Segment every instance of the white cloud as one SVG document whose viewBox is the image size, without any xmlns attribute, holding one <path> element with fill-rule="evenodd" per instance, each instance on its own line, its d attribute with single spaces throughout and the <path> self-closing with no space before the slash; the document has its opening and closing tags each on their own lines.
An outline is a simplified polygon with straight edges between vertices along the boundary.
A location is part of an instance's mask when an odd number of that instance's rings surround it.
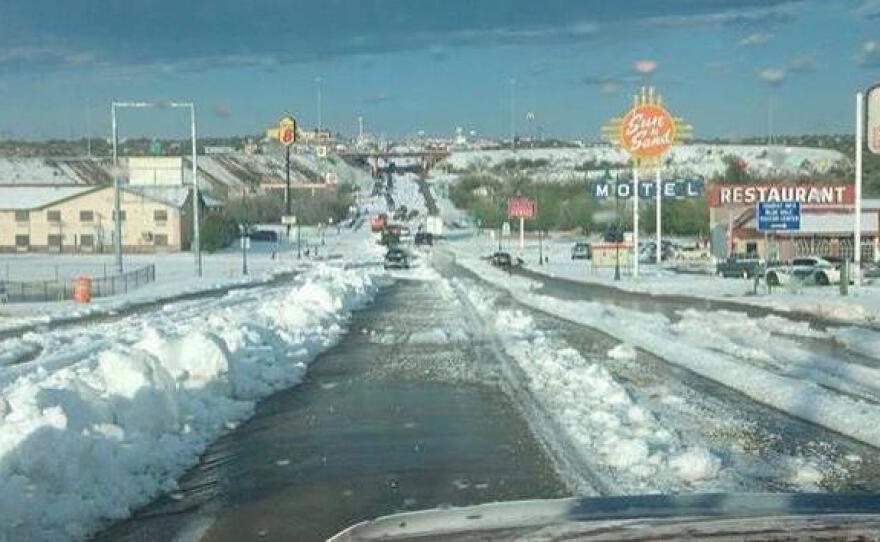
<svg viewBox="0 0 880 542">
<path fill-rule="evenodd" d="M 774 67 L 766 67 L 758 70 L 758 76 L 761 81 L 771 85 L 778 85 L 784 82 L 786 75 L 786 71 L 784 68 Z"/>
<path fill-rule="evenodd" d="M 880 42 L 871 39 L 863 42 L 860 53 L 856 55 L 856 59 L 859 64 L 866 67 L 875 67 L 880 66 Z"/>
<path fill-rule="evenodd" d="M 751 46 L 758 45 L 766 43 L 770 39 L 771 35 L 767 33 L 759 32 L 754 32 L 749 34 L 743 38 L 739 41 L 739 45 L 744 46 Z"/>
<path fill-rule="evenodd" d="M 814 58 L 808 55 L 803 55 L 793 58 L 788 65 L 788 71 L 794 73 L 803 73 L 814 72 L 817 68 L 817 64 Z"/>
<path fill-rule="evenodd" d="M 633 67 L 637 72 L 644 74 L 649 74 L 655 71 L 657 67 L 658 63 L 654 60 L 648 59 L 639 59 L 634 62 Z"/>
</svg>

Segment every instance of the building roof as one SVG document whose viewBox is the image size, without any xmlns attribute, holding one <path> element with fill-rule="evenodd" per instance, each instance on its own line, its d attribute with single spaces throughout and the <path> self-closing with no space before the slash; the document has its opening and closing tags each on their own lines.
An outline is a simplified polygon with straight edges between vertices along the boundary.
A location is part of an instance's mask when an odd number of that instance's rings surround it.
<svg viewBox="0 0 880 542">
<path fill-rule="evenodd" d="M 137 194 L 157 202 L 162 203 L 177 208 L 181 208 L 186 204 L 190 191 L 190 187 L 177 185 L 173 186 L 151 185 L 126 185 L 121 188 L 127 192 Z"/>
<path fill-rule="evenodd" d="M 101 188 L 103 186 L 85 186 L 81 185 L 75 186 L 65 185 L 45 186 L 23 185 L 0 185 L 0 209 L 7 210 L 30 210 L 43 208 L 63 200 L 91 191 Z"/>
</svg>

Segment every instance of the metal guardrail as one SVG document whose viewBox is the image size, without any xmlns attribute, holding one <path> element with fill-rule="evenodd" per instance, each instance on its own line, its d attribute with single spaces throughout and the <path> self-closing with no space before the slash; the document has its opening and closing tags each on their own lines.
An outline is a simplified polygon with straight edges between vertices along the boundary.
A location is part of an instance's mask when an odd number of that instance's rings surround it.
<svg viewBox="0 0 880 542">
<path fill-rule="evenodd" d="M 6 281 L 0 280 L 0 299 L 9 302 L 40 302 L 68 300 L 73 299 L 74 280 L 14 281 Z M 155 267 L 153 263 L 119 275 L 91 278 L 91 297 L 104 297 L 121 294 L 155 281 Z"/>
</svg>

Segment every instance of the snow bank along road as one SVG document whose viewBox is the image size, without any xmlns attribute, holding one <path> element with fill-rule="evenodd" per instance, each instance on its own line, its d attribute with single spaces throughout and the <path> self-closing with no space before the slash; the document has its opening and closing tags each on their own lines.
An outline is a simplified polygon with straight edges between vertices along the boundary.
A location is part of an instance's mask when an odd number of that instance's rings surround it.
<svg viewBox="0 0 880 542">
<path fill-rule="evenodd" d="M 642 312 L 605 302 L 573 301 L 542 294 L 541 283 L 501 273 L 477 259 L 459 258 L 458 262 L 497 287 L 521 306 L 516 310 L 500 310 L 494 298 L 480 299 L 476 289 L 467 286 L 468 294 L 509 338 L 504 347 L 526 367 L 535 370 L 532 380 L 545 381 L 552 410 L 567 418 L 573 440 L 592 447 L 593 456 L 609 455 L 602 465 L 632 467 L 631 472 L 613 473 L 612 487 L 676 489 L 689 479 L 693 488 L 847 489 L 877 487 L 879 430 L 874 422 L 880 415 L 880 373 L 874 348 L 880 335 L 861 328 L 812 329 L 808 324 L 773 316 L 754 318 L 735 312 L 684 310 L 673 319 L 659 312 Z M 620 342 L 597 358 L 611 376 L 591 364 L 596 356 L 587 357 L 534 330 L 535 316 L 522 308 L 534 308 L 581 328 L 597 331 Z M 617 402 L 609 390 L 623 389 L 619 399 L 624 409 L 611 417 L 594 407 L 583 410 L 585 388 L 601 390 L 595 400 L 606 407 Z M 560 388 L 579 366 L 589 379 L 570 389 Z M 686 468 L 675 478 L 675 466 L 703 465 L 696 473 Z M 700 447 L 686 444 L 702 431 L 704 435 Z M 591 434 L 590 421 L 607 426 L 597 434 Z M 661 373 L 639 370 L 646 363 Z M 680 454 L 690 454 L 690 459 L 678 461 Z M 642 408 L 630 410 L 629 401 Z"/>
<path fill-rule="evenodd" d="M 373 272 L 318 265 L 286 284 L 233 291 L 222 297 L 169 304 L 162 310 L 87 327 L 62 329 L 26 338 L 38 344 L 42 353 L 28 363 L 0 368 L 0 540 L 65 540 L 79 538 L 96 529 L 102 520 L 127 517 L 131 507 L 144 504 L 161 492 L 175 490 L 175 480 L 190 466 L 209 443 L 253 411 L 256 400 L 300 381 L 310 360 L 341 338 L 351 311 L 371 301 L 378 287 Z M 0 352 L 17 347 L 11 341 L 0 342 Z"/>
</svg>

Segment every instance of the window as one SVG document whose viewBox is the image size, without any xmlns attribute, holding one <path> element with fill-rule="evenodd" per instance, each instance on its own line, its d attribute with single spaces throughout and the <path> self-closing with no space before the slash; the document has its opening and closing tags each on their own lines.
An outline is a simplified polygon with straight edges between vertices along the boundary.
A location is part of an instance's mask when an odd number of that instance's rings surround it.
<svg viewBox="0 0 880 542">
<path fill-rule="evenodd" d="M 163 222 L 167 221 L 168 216 L 167 214 L 167 210 L 162 209 L 164 210 L 154 210 L 154 221 L 159 222 Z"/>
<path fill-rule="evenodd" d="M 80 237 L 80 245 L 83 247 L 94 247 L 94 234 L 81 234 Z"/>
<path fill-rule="evenodd" d="M 15 235 L 15 243 L 16 247 L 21 248 L 26 248 L 30 246 L 29 235 Z"/>
<path fill-rule="evenodd" d="M 15 213 L 15 221 L 18 222 L 29 222 L 29 211 L 27 210 L 16 210 Z"/>
<path fill-rule="evenodd" d="M 80 211 L 80 221 L 83 222 L 93 222 L 94 220 L 94 212 L 89 210 L 82 210 L 84 211 Z"/>
<path fill-rule="evenodd" d="M 47 220 L 50 222 L 61 222 L 61 211 L 59 210 L 49 210 L 51 211 L 47 211 Z"/>
<path fill-rule="evenodd" d="M 159 246 L 163 247 L 168 246 L 168 234 L 155 234 L 153 238 L 154 244 L 155 246 Z"/>
<path fill-rule="evenodd" d="M 60 234 L 48 234 L 48 246 L 51 248 L 59 248 L 62 246 L 62 242 L 63 236 Z"/>
</svg>

